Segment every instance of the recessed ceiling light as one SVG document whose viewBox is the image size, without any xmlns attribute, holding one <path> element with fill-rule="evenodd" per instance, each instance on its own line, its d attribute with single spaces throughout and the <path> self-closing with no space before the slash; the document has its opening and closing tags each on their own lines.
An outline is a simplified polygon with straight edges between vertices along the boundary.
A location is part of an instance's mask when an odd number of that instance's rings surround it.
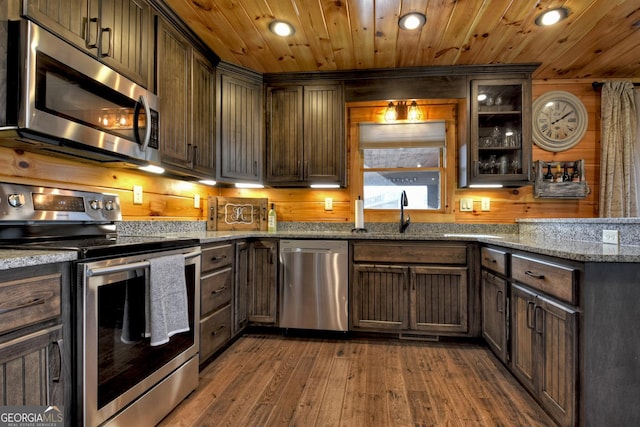
<svg viewBox="0 0 640 427">
<path fill-rule="evenodd" d="M 398 24 L 401 29 L 410 30 L 415 30 L 423 26 L 426 22 L 426 17 L 424 14 L 417 12 L 412 12 L 402 16 L 399 20 Z"/>
<path fill-rule="evenodd" d="M 286 37 L 295 34 L 295 28 L 289 23 L 284 21 L 274 20 L 269 24 L 269 28 L 271 32 L 277 35 L 282 37 Z"/>
<path fill-rule="evenodd" d="M 535 23 L 540 26 L 548 26 L 553 25 L 565 19 L 569 13 L 569 9 L 561 7 L 559 8 L 548 10 L 542 13 L 535 19 Z"/>
</svg>

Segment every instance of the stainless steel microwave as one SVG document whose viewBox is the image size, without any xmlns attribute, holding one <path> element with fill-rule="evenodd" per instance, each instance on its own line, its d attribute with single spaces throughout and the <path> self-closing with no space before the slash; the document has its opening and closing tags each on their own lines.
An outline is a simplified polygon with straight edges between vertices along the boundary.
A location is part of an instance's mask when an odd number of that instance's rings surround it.
<svg viewBox="0 0 640 427">
<path fill-rule="evenodd" d="M 42 151 L 75 156 L 105 162 L 118 162 L 127 161 L 136 164 L 151 164 L 160 163 L 158 134 L 159 126 L 158 99 L 154 94 L 30 21 L 7 21 L 6 58 L 6 99 L 0 105 L 0 138 L 6 145 L 21 146 L 25 144 Z"/>
</svg>

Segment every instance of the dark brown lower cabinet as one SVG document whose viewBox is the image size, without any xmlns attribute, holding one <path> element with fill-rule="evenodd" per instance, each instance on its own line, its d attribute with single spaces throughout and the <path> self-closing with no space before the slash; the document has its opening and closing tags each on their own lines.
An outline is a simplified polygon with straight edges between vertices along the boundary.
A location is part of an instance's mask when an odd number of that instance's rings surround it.
<svg viewBox="0 0 640 427">
<path fill-rule="evenodd" d="M 248 313 L 248 317 L 249 323 L 277 326 L 277 266 L 278 268 L 277 239 L 258 239 L 250 242 L 248 258 L 249 262 Z"/>
<path fill-rule="evenodd" d="M 235 266 L 235 277 L 233 302 L 234 306 L 233 312 L 232 335 L 236 335 L 244 330 L 248 324 L 248 303 L 247 299 L 249 279 L 249 243 L 246 241 L 236 241 Z"/>
<path fill-rule="evenodd" d="M 408 295 L 407 291 L 408 279 L 408 268 L 403 266 L 383 266 L 356 264 L 352 267 L 356 277 L 352 280 L 351 301 L 351 315 L 352 329 L 367 329 L 391 331 L 400 331 L 408 329 Z"/>
<path fill-rule="evenodd" d="M 413 266 L 354 264 L 351 297 L 351 327 L 355 330 L 368 330 L 434 334 L 440 335 L 465 333 L 469 330 L 467 267 L 443 266 Z"/>
<path fill-rule="evenodd" d="M 507 281 L 483 269 L 481 279 L 482 309 L 482 334 L 488 345 L 492 350 L 502 361 L 506 363 L 508 355 L 507 341 L 508 302 L 507 293 Z"/>
<path fill-rule="evenodd" d="M 3 304 L 0 313 L 0 406 L 46 405 L 64 407 L 64 415 L 65 425 L 74 423 L 71 416 L 71 356 L 70 347 L 71 325 L 69 315 L 69 302 L 70 295 L 69 266 L 66 262 L 32 267 L 18 268 L 4 271 L 0 280 L 0 300 Z"/>
<path fill-rule="evenodd" d="M 570 307 L 557 302 L 521 285 L 511 284 L 511 338 L 512 342 L 511 353 L 511 367 L 514 374 L 538 399 L 546 410 L 563 426 L 574 426 L 576 419 L 576 379 L 578 374 L 577 351 L 577 312 Z"/>
<path fill-rule="evenodd" d="M 469 330 L 468 313 L 469 309 L 468 296 L 468 286 L 467 282 L 468 272 L 468 267 L 445 267 L 417 266 L 410 268 L 410 329 L 414 331 L 421 331 L 433 334 L 465 333 Z"/>
</svg>

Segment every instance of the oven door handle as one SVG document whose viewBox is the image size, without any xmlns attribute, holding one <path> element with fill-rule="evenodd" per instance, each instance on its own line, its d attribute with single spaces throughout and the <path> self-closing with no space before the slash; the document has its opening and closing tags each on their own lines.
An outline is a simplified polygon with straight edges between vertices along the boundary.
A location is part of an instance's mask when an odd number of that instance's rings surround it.
<svg viewBox="0 0 640 427">
<path fill-rule="evenodd" d="M 139 261 L 141 262 L 128 263 L 99 268 L 89 268 L 86 273 L 88 277 L 92 277 L 111 274 L 124 272 L 149 267 L 151 263 L 148 261 Z M 184 254 L 185 260 L 199 256 L 201 253 L 200 249 Z"/>
</svg>

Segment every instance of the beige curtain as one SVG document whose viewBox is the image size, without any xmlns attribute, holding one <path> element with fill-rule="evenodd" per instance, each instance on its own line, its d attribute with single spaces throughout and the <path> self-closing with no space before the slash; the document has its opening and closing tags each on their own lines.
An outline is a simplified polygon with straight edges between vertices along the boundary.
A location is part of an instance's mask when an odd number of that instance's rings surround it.
<svg viewBox="0 0 640 427">
<path fill-rule="evenodd" d="M 636 177 L 635 152 L 637 121 L 637 113 L 634 98 L 634 88 L 632 83 L 627 81 L 611 81 L 605 83 L 602 88 L 602 105 L 601 109 L 602 121 L 601 145 L 600 208 L 600 217 L 638 217 L 636 194 Z"/>
</svg>

